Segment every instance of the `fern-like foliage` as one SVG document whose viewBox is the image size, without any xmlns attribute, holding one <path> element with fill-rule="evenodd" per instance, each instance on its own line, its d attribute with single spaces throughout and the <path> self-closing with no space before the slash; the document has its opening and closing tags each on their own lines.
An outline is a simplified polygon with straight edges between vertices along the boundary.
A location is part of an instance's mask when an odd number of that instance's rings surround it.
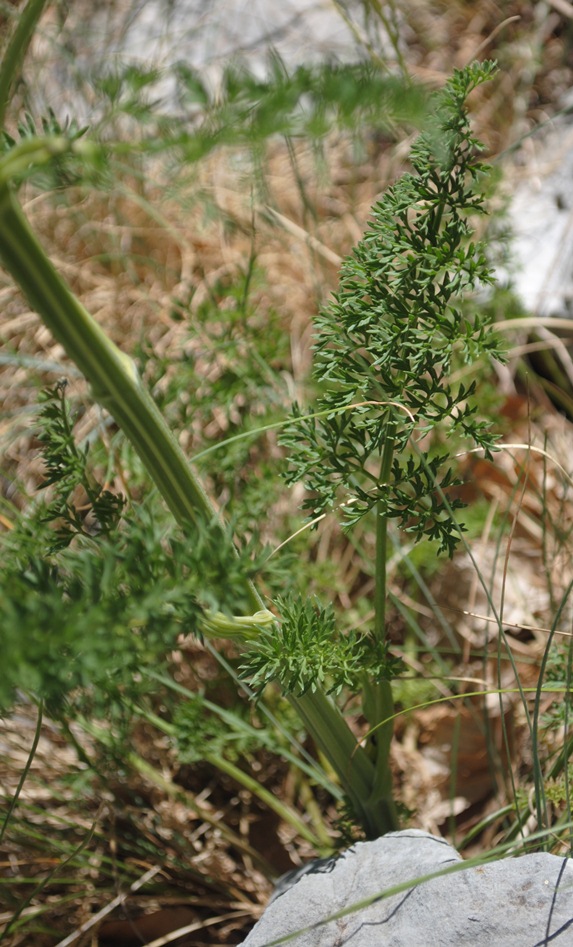
<svg viewBox="0 0 573 947">
<path fill-rule="evenodd" d="M 64 548 L 77 535 L 111 534 L 117 528 L 125 503 L 123 496 L 114 493 L 97 483 L 90 473 L 88 465 L 89 444 L 81 448 L 76 443 L 73 430 L 74 420 L 65 397 L 66 382 L 64 380 L 42 392 L 40 397 L 43 405 L 39 418 L 39 434 L 46 474 L 40 486 L 44 489 L 57 484 L 56 496 L 45 505 L 41 518 L 44 522 L 54 524 L 52 548 Z M 86 501 L 81 508 L 72 500 L 78 489 L 82 491 Z"/>
<path fill-rule="evenodd" d="M 85 135 L 88 130 L 89 126 L 79 126 L 75 120 L 67 118 L 63 122 L 58 119 L 52 107 L 37 121 L 29 111 L 24 112 L 23 117 L 17 122 L 17 137 L 12 136 L 3 128 L 0 134 L 1 152 L 6 152 L 20 142 L 44 136 L 62 136 L 74 141 Z"/>
<path fill-rule="evenodd" d="M 402 668 L 402 661 L 390 655 L 386 642 L 373 642 L 367 634 L 360 634 L 353 629 L 343 635 L 337 627 L 334 612 L 331 606 L 324 607 L 317 601 L 292 597 L 278 600 L 276 604 L 281 616 L 280 624 L 263 629 L 257 638 L 243 666 L 243 671 L 251 686 L 260 693 L 270 681 L 278 681 L 285 693 L 301 695 L 309 691 L 323 690 L 327 693 L 338 694 L 344 689 L 359 691 L 364 673 L 378 680 L 392 680 Z"/>
<path fill-rule="evenodd" d="M 0 128 L 0 156 L 7 154 L 21 144 L 44 138 L 48 139 L 55 137 L 67 139 L 71 145 L 85 136 L 89 129 L 87 125 L 81 126 L 73 119 L 59 120 L 53 109 L 49 108 L 46 115 L 36 120 L 30 111 L 26 111 L 18 122 L 15 136 Z M 21 177 L 31 177 L 36 185 L 43 189 L 62 189 L 79 183 L 87 178 L 93 179 L 94 165 L 78 159 L 71 151 L 54 155 L 49 165 L 39 169 L 30 164 Z"/>
<path fill-rule="evenodd" d="M 245 579 L 261 567 L 248 544 L 237 551 L 230 539 L 222 544 L 220 522 L 199 529 L 192 543 L 176 528 L 165 524 L 165 515 L 153 495 L 138 503 L 131 502 L 99 484 L 87 449 L 74 441 L 74 415 L 65 396 L 65 385 L 60 383 L 44 392 L 38 428 L 47 475 L 40 487 L 54 495 L 34 506 L 18 519 L 14 528 L 0 536 L 3 567 L 0 576 L 0 622 L 2 646 L 7 659 L 0 681 L 0 709 L 9 707 L 17 690 L 45 698 L 53 715 L 60 713 L 71 700 L 87 714 L 108 716 L 112 707 L 116 714 L 141 697 L 147 687 L 143 671 L 167 666 L 180 634 L 200 633 L 206 609 L 229 614 L 249 608 L 245 596 Z"/>
<path fill-rule="evenodd" d="M 502 358 L 501 346 L 489 327 L 487 315 L 476 307 L 469 313 L 462 300 L 471 292 L 493 281 L 482 244 L 472 242 L 471 216 L 484 212 L 483 177 L 487 168 L 474 157 L 483 148 L 472 132 L 465 107 L 468 94 L 493 74 L 494 65 L 486 62 L 457 71 L 433 103 L 435 121 L 413 146 L 411 157 L 413 172 L 403 175 L 373 208 L 371 226 L 343 266 L 337 295 L 317 319 L 314 375 L 322 390 L 315 409 L 322 416 L 305 419 L 298 405 L 293 409 L 294 424 L 283 440 L 289 451 L 289 481 L 303 480 L 310 494 L 306 504 L 315 516 L 345 499 L 345 522 L 353 523 L 373 508 L 419 538 L 427 536 L 437 540 L 441 550 L 452 552 L 460 533 L 450 513 L 459 503 L 444 496 L 455 481 L 451 444 L 445 441 L 455 435 L 490 452 L 496 443 L 488 423 L 480 418 L 476 382 L 450 381 L 451 368 L 487 355 Z"/>
</svg>

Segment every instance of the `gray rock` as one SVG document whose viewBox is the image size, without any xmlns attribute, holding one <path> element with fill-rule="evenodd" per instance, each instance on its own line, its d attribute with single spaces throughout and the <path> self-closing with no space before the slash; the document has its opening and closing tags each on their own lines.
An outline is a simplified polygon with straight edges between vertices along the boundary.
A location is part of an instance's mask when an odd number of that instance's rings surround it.
<svg viewBox="0 0 573 947">
<path fill-rule="evenodd" d="M 365 58 L 369 44 L 391 62 L 395 61 L 394 50 L 376 17 L 366 17 L 362 0 L 347 0 L 338 8 L 329 0 L 184 0 L 115 0 L 99 3 L 77 0 L 68 5 L 64 24 L 55 16 L 43 23 L 41 41 L 34 50 L 34 64 L 47 60 L 42 79 L 52 93 L 51 101 L 80 120 L 93 118 L 88 103 L 83 101 L 83 76 L 109 71 L 126 64 L 162 70 L 162 77 L 149 88 L 149 98 L 160 99 L 157 108 L 164 112 L 180 114 L 172 68 L 177 62 L 200 71 L 203 82 L 216 95 L 224 69 L 232 63 L 240 63 L 261 78 L 268 74 L 270 52 L 277 54 L 291 71 L 297 66 L 328 61 L 353 62 Z"/>
<path fill-rule="evenodd" d="M 389 834 L 375 841 L 358 843 L 337 859 L 317 861 L 286 889 L 280 887 L 258 923 L 243 943 L 243 947 L 266 947 L 291 932 L 302 931 L 288 941 L 289 947 L 435 947 L 532 947 L 573 945 L 573 860 L 542 853 L 495 861 L 475 867 L 462 868 L 464 861 L 446 841 L 416 829 Z M 364 900 L 370 903 L 327 922 L 327 918 Z M 449 873 L 412 885 L 413 880 L 446 869 Z M 384 892 L 403 883 L 404 889 L 387 897 Z"/>
</svg>

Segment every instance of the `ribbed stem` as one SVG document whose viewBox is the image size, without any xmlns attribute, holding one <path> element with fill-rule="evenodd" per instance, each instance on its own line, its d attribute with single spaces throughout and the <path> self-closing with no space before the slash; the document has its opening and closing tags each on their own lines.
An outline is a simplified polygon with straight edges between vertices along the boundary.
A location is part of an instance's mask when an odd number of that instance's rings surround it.
<svg viewBox="0 0 573 947">
<path fill-rule="evenodd" d="M 35 236 L 7 185 L 0 189 L 0 259 L 47 326 L 91 384 L 94 396 L 112 415 L 141 456 L 149 472 L 178 523 L 210 522 L 214 515 L 212 505 L 192 471 L 182 450 L 167 426 L 149 393 L 142 384 L 133 361 L 119 350 L 74 296 L 65 282 L 55 270 Z M 263 606 L 258 595 L 252 594 L 253 611 Z"/>
</svg>

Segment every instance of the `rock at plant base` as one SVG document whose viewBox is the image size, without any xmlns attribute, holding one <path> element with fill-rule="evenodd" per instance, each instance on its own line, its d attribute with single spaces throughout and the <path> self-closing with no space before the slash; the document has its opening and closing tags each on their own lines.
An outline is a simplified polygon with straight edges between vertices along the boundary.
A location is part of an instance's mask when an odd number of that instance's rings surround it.
<svg viewBox="0 0 573 947">
<path fill-rule="evenodd" d="M 313 862 L 288 888 L 280 884 L 264 914 L 244 942 L 242 947 L 265 947 L 290 933 L 305 930 L 288 940 L 289 947 L 450 947 L 532 947 L 573 945 L 573 860 L 544 853 L 526 855 L 455 870 L 465 864 L 457 852 L 444 840 L 417 829 L 388 834 L 375 841 L 358 843 L 338 858 Z M 321 923 L 329 916 L 367 899 L 371 903 L 332 921 Z M 449 868 L 449 873 L 411 886 L 408 881 Z M 405 889 L 385 897 L 383 891 L 405 883 Z"/>
</svg>

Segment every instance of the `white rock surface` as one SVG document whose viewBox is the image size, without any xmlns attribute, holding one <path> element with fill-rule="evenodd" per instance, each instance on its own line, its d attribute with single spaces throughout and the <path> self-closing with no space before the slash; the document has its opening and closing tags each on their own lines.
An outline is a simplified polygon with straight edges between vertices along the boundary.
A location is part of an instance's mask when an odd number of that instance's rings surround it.
<svg viewBox="0 0 573 947">
<path fill-rule="evenodd" d="M 444 840 L 418 830 L 391 833 L 373 842 L 358 843 L 337 859 L 318 863 L 292 886 L 272 900 L 264 914 L 244 942 L 242 947 L 265 947 L 282 936 L 306 928 L 305 932 L 288 940 L 289 947 L 471 947 L 570 947 L 573 943 L 573 860 L 543 853 L 505 859 L 480 866 L 451 871 L 452 866 L 464 864 L 458 853 Z M 386 889 L 450 867 L 450 873 L 410 887 L 389 897 L 382 897 Z M 370 897 L 372 904 L 327 923 L 320 923 L 330 915 Z"/>
<path fill-rule="evenodd" d="M 364 0 L 106 0 L 96 5 L 84 0 L 74 0 L 62 21 L 56 4 L 42 22 L 32 56 L 40 73 L 32 83 L 36 95 L 47 89 L 46 103 L 37 103 L 40 114 L 48 104 L 55 108 L 58 117 L 73 116 L 80 122 L 92 122 L 99 112 L 91 99 L 89 76 L 120 70 L 128 64 L 160 70 L 161 78 L 148 89 L 148 99 L 158 102 L 157 109 L 181 115 L 172 68 L 179 62 L 199 71 L 202 79 L 215 95 L 224 70 L 229 64 L 240 62 L 261 76 L 267 72 L 269 51 L 276 51 L 291 71 L 295 66 L 330 60 L 349 62 L 365 58 L 369 44 L 391 63 L 396 56 L 377 16 L 364 17 Z M 524 141 L 519 164 L 508 163 L 505 174 L 510 194 L 509 222 L 514 234 L 513 253 L 518 269 L 508 274 L 528 311 L 539 316 L 570 315 L 573 310 L 573 123 L 560 117 L 551 128 Z M 508 273 L 500 270 L 499 276 L 505 281 Z"/>
<path fill-rule="evenodd" d="M 393 61 L 394 52 L 376 16 L 365 20 L 362 0 L 347 0 L 339 4 L 333 0 L 110 0 L 95 5 L 78 0 L 70 5 L 64 23 L 54 14 L 44 20 L 36 44 L 35 60 L 47 62 L 46 81 L 72 115 L 84 117 L 89 116 L 89 104 L 83 101 L 83 77 L 132 65 L 163 70 L 162 79 L 149 90 L 159 98 L 163 111 L 176 111 L 175 82 L 170 70 L 177 62 L 200 71 L 203 82 L 216 94 L 224 70 L 232 63 L 240 63 L 262 78 L 267 72 L 270 52 L 278 54 L 290 71 L 300 65 L 327 61 L 352 62 L 365 58 L 367 44 Z"/>
<path fill-rule="evenodd" d="M 570 316 L 573 308 L 573 191 L 571 185 L 573 178 L 573 127 L 570 120 L 557 120 L 549 131 L 530 142 L 525 143 L 523 160 L 525 164 L 522 172 L 517 168 L 507 174 L 507 181 L 514 190 L 508 215 L 513 234 L 512 248 L 517 267 L 511 278 L 518 293 L 529 312 L 538 316 Z"/>
</svg>

